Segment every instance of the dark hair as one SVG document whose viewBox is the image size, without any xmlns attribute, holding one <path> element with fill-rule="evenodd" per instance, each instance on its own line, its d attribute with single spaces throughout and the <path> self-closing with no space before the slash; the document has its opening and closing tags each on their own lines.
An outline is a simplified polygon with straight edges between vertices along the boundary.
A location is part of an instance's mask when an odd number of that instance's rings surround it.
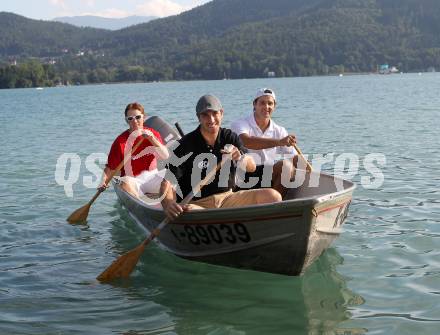
<svg viewBox="0 0 440 335">
<path fill-rule="evenodd" d="M 125 116 L 127 116 L 128 111 L 132 109 L 134 109 L 138 110 L 144 115 L 145 115 L 144 108 L 142 105 L 136 102 L 135 102 L 128 104 L 125 109 Z"/>
</svg>

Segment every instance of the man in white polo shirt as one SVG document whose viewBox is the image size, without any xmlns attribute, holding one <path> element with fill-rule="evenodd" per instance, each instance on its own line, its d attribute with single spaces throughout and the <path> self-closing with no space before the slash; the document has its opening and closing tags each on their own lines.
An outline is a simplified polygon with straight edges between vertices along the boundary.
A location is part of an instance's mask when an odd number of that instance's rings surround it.
<svg viewBox="0 0 440 335">
<path fill-rule="evenodd" d="M 271 118 L 276 106 L 276 97 L 273 90 L 266 88 L 260 88 L 256 94 L 253 103 L 253 112 L 246 117 L 235 121 L 231 124 L 231 129 L 238 134 L 245 147 L 253 154 L 257 164 L 257 168 L 255 172 L 246 174 L 245 182 L 249 184 L 253 188 L 268 187 L 272 187 L 284 195 L 287 190 L 281 183 L 283 168 L 285 175 L 293 177 L 297 159 L 297 154 L 292 145 L 297 142 L 294 134 L 288 134 L 285 128 L 275 123 Z M 259 181 L 256 184 L 249 181 L 251 177 L 258 177 Z M 246 188 L 245 184 L 242 188 Z M 258 156 L 260 160 L 258 163 Z"/>
</svg>

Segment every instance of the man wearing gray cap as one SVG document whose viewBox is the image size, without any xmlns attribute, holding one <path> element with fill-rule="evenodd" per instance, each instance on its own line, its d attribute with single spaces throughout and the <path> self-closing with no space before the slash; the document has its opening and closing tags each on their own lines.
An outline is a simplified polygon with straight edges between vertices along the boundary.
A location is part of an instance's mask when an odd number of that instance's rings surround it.
<svg viewBox="0 0 440 335">
<path fill-rule="evenodd" d="M 223 165 L 222 169 L 216 173 L 214 180 L 210 183 L 204 186 L 189 205 L 179 205 L 176 201 L 182 199 L 192 191 L 193 187 L 211 171 L 215 169 L 227 147 L 233 161 L 238 162 L 238 167 L 248 172 L 255 170 L 255 163 L 252 157 L 245 154 L 246 150 L 237 134 L 228 129 L 221 127 L 224 111 L 219 99 L 212 95 L 204 95 L 199 100 L 196 106 L 196 114 L 200 125 L 193 131 L 182 137 L 179 141 L 179 146 L 174 150 L 174 154 L 181 163 L 176 166 L 170 163 L 169 168 L 178 182 L 178 187 L 171 187 L 162 201 L 163 208 L 167 216 L 172 219 L 176 217 L 184 211 L 194 209 L 230 207 L 237 207 L 249 205 L 281 201 L 281 194 L 272 188 L 232 192 L 231 183 L 227 180 L 235 174 L 235 164 Z"/>
<path fill-rule="evenodd" d="M 234 121 L 231 125 L 231 129 L 238 134 L 250 154 L 254 155 L 258 158 L 256 171 L 246 174 L 246 183 L 250 186 L 244 185 L 243 188 L 249 188 L 272 187 L 284 195 L 287 190 L 282 184 L 282 178 L 283 172 L 287 177 L 292 178 L 294 174 L 294 169 L 297 159 L 297 154 L 293 146 L 297 142 L 294 134 L 288 134 L 285 128 L 275 123 L 272 119 L 272 115 L 275 110 L 276 104 L 276 98 L 275 93 L 272 89 L 266 88 L 262 88 L 257 91 L 253 101 L 253 112 L 244 118 Z M 282 160 L 281 157 L 290 158 Z M 253 182 L 249 179 L 254 178 Z"/>
</svg>

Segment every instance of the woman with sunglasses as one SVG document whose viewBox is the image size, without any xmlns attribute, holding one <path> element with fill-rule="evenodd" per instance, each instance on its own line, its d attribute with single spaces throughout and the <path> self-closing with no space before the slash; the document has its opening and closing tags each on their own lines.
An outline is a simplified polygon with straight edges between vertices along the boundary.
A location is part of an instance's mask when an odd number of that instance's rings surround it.
<svg viewBox="0 0 440 335">
<path fill-rule="evenodd" d="M 112 145 L 108 156 L 108 160 L 103 175 L 102 182 L 98 189 L 103 190 L 107 188 L 113 174 L 125 157 L 129 157 L 120 171 L 122 183 L 122 188 L 134 196 L 139 197 L 146 193 L 159 193 L 161 184 L 165 170 L 158 172 L 156 159 L 167 159 L 169 155 L 168 151 L 160 135 L 156 130 L 144 126 L 145 111 L 142 105 L 136 102 L 127 105 L 125 109 L 125 119 L 129 127 L 116 138 Z M 133 151 L 134 147 L 141 141 L 142 141 L 138 147 Z"/>
</svg>

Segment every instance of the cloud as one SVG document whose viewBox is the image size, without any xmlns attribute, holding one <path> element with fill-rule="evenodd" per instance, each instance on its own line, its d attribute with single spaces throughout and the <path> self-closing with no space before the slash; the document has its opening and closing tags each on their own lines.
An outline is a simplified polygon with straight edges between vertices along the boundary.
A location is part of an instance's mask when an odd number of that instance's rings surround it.
<svg viewBox="0 0 440 335">
<path fill-rule="evenodd" d="M 137 10 L 136 15 L 141 15 L 162 17 L 179 14 L 180 13 L 191 8 L 191 7 L 187 6 L 183 6 L 170 0 L 149 0 L 142 4 L 137 6 Z"/>
</svg>

